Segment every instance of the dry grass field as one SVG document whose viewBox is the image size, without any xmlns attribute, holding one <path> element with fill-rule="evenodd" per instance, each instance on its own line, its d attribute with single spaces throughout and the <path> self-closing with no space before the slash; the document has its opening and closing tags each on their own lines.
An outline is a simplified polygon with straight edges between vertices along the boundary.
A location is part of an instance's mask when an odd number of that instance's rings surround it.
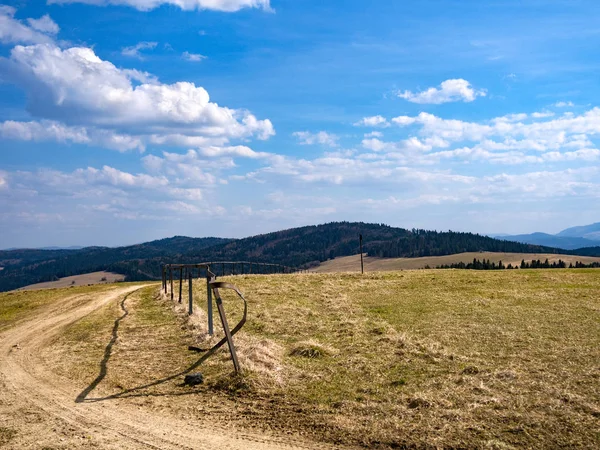
<svg viewBox="0 0 600 450">
<path fill-rule="evenodd" d="M 492 252 L 469 252 L 451 255 L 414 258 L 386 258 L 364 257 L 364 267 L 367 272 L 421 269 L 428 267 L 433 268 L 439 265 L 443 265 L 462 262 L 467 263 L 472 262 L 474 258 L 481 260 L 485 259 L 497 263 L 501 261 L 505 264 L 519 265 L 524 258 L 526 262 L 539 259 L 543 262 L 547 258 L 550 263 L 556 262 L 560 259 L 569 264 L 578 261 L 588 264 L 592 262 L 600 262 L 600 258 L 580 256 L 549 254 L 496 253 Z M 320 273 L 351 272 L 360 272 L 360 254 L 344 257 L 340 257 L 324 262 L 319 266 L 310 270 Z"/>
<path fill-rule="evenodd" d="M 34 284 L 23 287 L 17 290 L 29 290 L 48 289 L 61 288 L 73 286 L 83 286 L 106 283 L 111 283 L 125 280 L 123 275 L 102 271 L 90 273 L 72 276 L 62 278 L 56 281 L 39 283 Z"/>
<path fill-rule="evenodd" d="M 235 337 L 244 375 L 234 376 L 226 347 L 207 360 L 186 349 L 189 344 L 207 347 L 204 312 L 199 308 L 189 321 L 183 307 L 159 294 L 157 287 L 148 287 L 111 302 L 67 327 L 40 352 L 40 361 L 57 379 L 73 385 L 73 401 L 145 413 L 167 424 L 170 419 L 200 424 L 212 421 L 223 429 L 293 437 L 351 447 L 392 448 L 458 447 L 463 448 L 597 448 L 600 444 L 600 269 L 555 269 L 507 271 L 428 270 L 358 274 L 312 274 L 229 277 L 245 294 L 249 302 L 249 321 Z M 224 299 L 231 325 L 240 316 L 241 303 L 229 294 Z M 202 371 L 206 383 L 195 388 L 181 385 L 184 373 Z M 204 306 L 203 280 L 196 281 L 197 306 Z M 7 294 L 0 294 L 0 305 L 4 305 Z"/>
</svg>

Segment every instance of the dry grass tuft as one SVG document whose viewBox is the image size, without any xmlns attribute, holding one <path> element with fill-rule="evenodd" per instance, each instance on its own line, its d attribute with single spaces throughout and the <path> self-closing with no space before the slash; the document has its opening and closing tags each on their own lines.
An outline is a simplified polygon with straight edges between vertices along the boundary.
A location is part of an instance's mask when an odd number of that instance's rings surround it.
<svg viewBox="0 0 600 450">
<path fill-rule="evenodd" d="M 338 352 L 331 347 L 321 344 L 313 340 L 309 340 L 307 341 L 299 342 L 292 347 L 289 353 L 290 356 L 294 356 L 306 358 L 322 358 L 334 355 Z"/>
<path fill-rule="evenodd" d="M 271 383 L 283 384 L 282 374 L 283 370 L 283 357 L 284 351 L 282 346 L 269 339 L 259 339 L 253 336 L 240 333 L 234 337 L 237 352 L 239 361 L 245 372 L 250 372 L 256 376 L 253 376 L 255 387 L 267 388 Z"/>
</svg>

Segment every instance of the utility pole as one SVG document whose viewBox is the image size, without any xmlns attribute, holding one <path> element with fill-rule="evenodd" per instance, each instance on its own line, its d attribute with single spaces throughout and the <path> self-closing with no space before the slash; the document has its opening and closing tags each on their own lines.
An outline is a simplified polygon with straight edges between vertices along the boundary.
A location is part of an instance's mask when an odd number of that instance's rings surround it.
<svg viewBox="0 0 600 450">
<path fill-rule="evenodd" d="M 360 249 L 361 267 L 361 274 L 364 274 L 363 253 L 362 245 L 362 241 L 363 239 L 362 234 L 359 234 Z"/>
</svg>

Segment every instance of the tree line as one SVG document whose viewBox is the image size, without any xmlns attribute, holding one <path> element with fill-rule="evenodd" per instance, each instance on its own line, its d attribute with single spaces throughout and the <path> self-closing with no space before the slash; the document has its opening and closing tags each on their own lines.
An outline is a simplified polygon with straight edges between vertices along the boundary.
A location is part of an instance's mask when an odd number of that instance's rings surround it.
<svg viewBox="0 0 600 450">
<path fill-rule="evenodd" d="M 468 263 L 462 262 L 440 265 L 436 266 L 436 269 L 456 269 L 479 270 L 489 270 L 520 269 L 548 269 L 571 268 L 600 268 L 600 262 L 592 262 L 588 264 L 578 261 L 575 262 L 575 266 L 571 262 L 567 267 L 567 263 L 561 259 L 550 263 L 547 258 L 543 263 L 540 259 L 527 262 L 523 259 L 520 265 L 513 265 L 510 263 L 505 266 L 501 260 L 497 263 L 485 259 L 481 260 L 474 258 L 473 261 Z"/>
</svg>

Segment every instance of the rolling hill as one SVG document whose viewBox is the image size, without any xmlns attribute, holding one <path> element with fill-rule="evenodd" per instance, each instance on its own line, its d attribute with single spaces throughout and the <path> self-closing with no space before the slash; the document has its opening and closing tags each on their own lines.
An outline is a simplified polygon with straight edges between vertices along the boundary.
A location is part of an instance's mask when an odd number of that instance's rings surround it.
<svg viewBox="0 0 600 450">
<path fill-rule="evenodd" d="M 558 233 L 557 236 L 564 237 L 578 237 L 587 239 L 595 241 L 600 241 L 600 222 L 584 226 L 579 226 L 568 228 Z"/>
<path fill-rule="evenodd" d="M 90 272 L 105 271 L 122 274 L 130 281 L 160 279 L 160 265 L 172 262 L 188 263 L 210 261 L 243 260 L 274 263 L 303 268 L 316 267 L 322 262 L 338 257 L 359 254 L 358 235 L 363 233 L 364 239 L 363 251 L 373 257 L 384 258 L 441 256 L 467 252 L 490 252 L 564 254 L 600 256 L 600 247 L 572 250 L 561 250 L 553 247 L 519 243 L 470 233 L 446 232 L 396 228 L 381 224 L 335 222 L 326 224 L 289 229 L 240 239 L 174 237 L 131 246 L 115 248 L 91 247 L 78 250 L 13 250 L 0 252 L 0 263 L 4 268 L 0 273 L 0 291 L 12 290 L 27 285 Z"/>
<path fill-rule="evenodd" d="M 481 260 L 485 259 L 497 264 L 501 262 L 505 265 L 519 266 L 522 260 L 529 262 L 534 259 L 544 261 L 548 259 L 549 263 L 557 262 L 562 259 L 566 264 L 580 262 L 585 264 L 600 263 L 600 257 L 577 256 L 573 255 L 517 253 L 491 252 L 467 252 L 449 255 L 411 258 L 380 258 L 368 256 L 364 257 L 364 266 L 365 272 L 374 272 L 434 268 L 444 265 L 456 264 L 461 262 L 466 264 L 471 262 L 475 259 Z M 360 272 L 360 254 L 351 256 L 341 257 L 326 261 L 310 271 L 322 273 Z"/>
<path fill-rule="evenodd" d="M 600 223 L 583 226 L 579 226 L 568 228 L 554 235 L 545 233 L 537 232 L 528 234 L 512 235 L 503 235 L 491 236 L 496 238 L 525 243 L 547 246 L 571 250 L 589 247 L 595 247 L 600 246 Z"/>
</svg>

